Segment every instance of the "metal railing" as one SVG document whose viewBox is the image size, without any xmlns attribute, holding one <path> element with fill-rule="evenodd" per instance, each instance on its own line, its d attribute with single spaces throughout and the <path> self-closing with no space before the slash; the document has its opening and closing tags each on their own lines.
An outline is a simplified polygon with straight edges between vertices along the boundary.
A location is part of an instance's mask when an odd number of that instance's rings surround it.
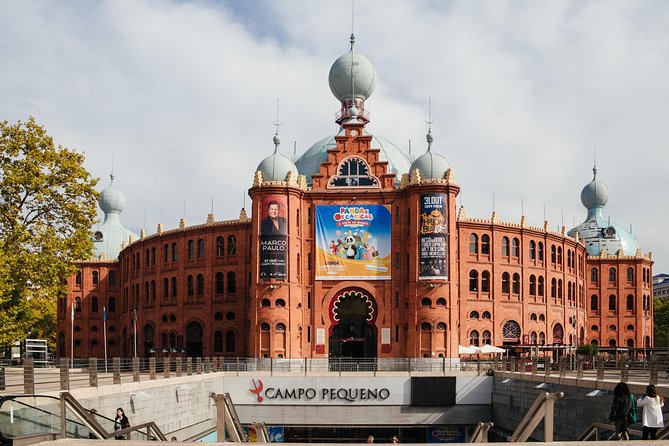
<svg viewBox="0 0 669 446">
<path fill-rule="evenodd" d="M 480 360 L 463 362 L 449 358 L 400 358 L 384 359 L 380 358 L 362 359 L 340 358 L 233 358 L 227 357 L 197 358 L 166 357 L 162 358 L 114 358 L 108 361 L 91 358 L 87 360 L 73 360 L 63 357 L 50 367 L 36 367 L 32 359 L 27 359 L 20 365 L 4 367 L 0 372 L 0 393 L 25 394 L 43 393 L 57 390 L 68 391 L 73 389 L 169 378 L 220 372 L 229 374 L 262 373 L 273 375 L 338 375 L 359 374 L 376 375 L 404 373 L 408 375 L 439 375 L 458 372 L 473 372 L 480 375 L 491 374 L 495 362 Z"/>
</svg>

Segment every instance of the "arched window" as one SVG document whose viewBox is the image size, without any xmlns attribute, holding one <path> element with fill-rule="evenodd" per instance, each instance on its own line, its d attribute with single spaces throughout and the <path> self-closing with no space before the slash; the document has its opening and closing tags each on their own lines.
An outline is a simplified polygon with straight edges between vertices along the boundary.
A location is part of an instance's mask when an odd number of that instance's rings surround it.
<svg viewBox="0 0 669 446">
<path fill-rule="evenodd" d="M 478 346 L 479 344 L 479 332 L 475 330 L 471 330 L 469 338 L 470 338 L 470 345 Z"/>
<path fill-rule="evenodd" d="M 530 321 L 537 321 L 537 314 L 535 313 L 531 313 L 530 316 Z"/>
<path fill-rule="evenodd" d="M 512 291 L 513 289 L 513 294 L 520 294 L 521 286 L 520 280 L 520 276 L 518 273 L 514 273 L 513 276 L 513 284 Z"/>
<path fill-rule="evenodd" d="M 229 293 L 235 293 L 236 291 L 236 274 L 231 271 L 227 273 L 227 288 Z"/>
<path fill-rule="evenodd" d="M 204 294 L 205 283 L 204 282 L 204 277 L 202 274 L 198 274 L 196 279 L 197 281 L 197 295 L 199 296 L 203 296 Z"/>
<path fill-rule="evenodd" d="M 614 283 L 616 282 L 616 269 L 612 267 L 613 268 L 609 268 L 609 282 Z"/>
<path fill-rule="evenodd" d="M 281 307 L 281 308 L 286 306 L 286 303 L 284 299 L 280 298 L 275 301 L 275 306 L 277 307 Z"/>
<path fill-rule="evenodd" d="M 171 282 L 171 292 L 172 290 L 171 296 L 174 298 L 178 297 L 177 296 L 177 281 L 176 277 L 172 277 Z"/>
<path fill-rule="evenodd" d="M 155 265 L 156 263 L 156 249 L 157 248 L 153 247 L 151 249 L 151 265 Z"/>
<path fill-rule="evenodd" d="M 193 276 L 188 274 L 186 284 L 187 292 L 187 296 L 193 296 L 194 294 L 194 283 Z"/>
<path fill-rule="evenodd" d="M 502 275 L 502 293 L 509 294 L 510 290 L 510 274 L 506 272 L 505 271 Z"/>
<path fill-rule="evenodd" d="M 163 299 L 166 300 L 168 299 L 169 295 L 169 280 L 168 278 L 164 278 L 163 281 Z"/>
<path fill-rule="evenodd" d="M 224 242 L 225 238 L 221 236 L 218 236 L 216 240 L 216 255 L 219 257 L 224 255 Z"/>
<path fill-rule="evenodd" d="M 234 353 L 236 349 L 236 336 L 234 331 L 230 330 L 226 332 L 226 347 L 225 349 L 226 353 Z"/>
<path fill-rule="evenodd" d="M 92 284 L 94 285 L 98 285 L 99 281 L 99 275 L 98 271 L 93 271 L 92 274 Z"/>
<path fill-rule="evenodd" d="M 156 284 L 155 280 L 151 280 L 150 284 L 150 288 L 151 298 L 152 302 L 155 302 L 156 296 Z"/>
<path fill-rule="evenodd" d="M 626 328 L 627 331 L 634 331 L 635 328 L 633 324 L 628 324 Z"/>
<path fill-rule="evenodd" d="M 81 271 L 77 271 L 76 275 L 75 276 L 75 284 L 77 285 L 81 285 L 82 283 L 82 275 Z"/>
<path fill-rule="evenodd" d="M 478 238 L 476 234 L 470 234 L 469 239 L 469 253 L 472 254 L 477 254 L 478 252 Z"/>
<path fill-rule="evenodd" d="M 217 352 L 222 352 L 223 350 L 223 333 L 220 331 L 216 331 L 214 335 L 214 351 Z"/>
<path fill-rule="evenodd" d="M 598 283 L 599 279 L 598 278 L 598 269 L 596 268 L 592 268 L 591 271 L 591 282 L 594 283 Z"/>
<path fill-rule="evenodd" d="M 215 288 L 216 294 L 222 294 L 224 293 L 224 289 L 225 281 L 224 274 L 221 272 L 217 272 L 215 275 Z"/>
<path fill-rule="evenodd" d="M 610 326 L 609 324 L 609 331 L 615 332 L 616 330 L 617 332 L 617 326 L 615 324 L 611 324 Z"/>
<path fill-rule="evenodd" d="M 557 257 L 557 250 L 555 245 L 551 245 L 551 263 L 554 264 L 556 263 Z"/>
<path fill-rule="evenodd" d="M 598 296 L 593 294 L 591 297 L 591 303 L 590 307 L 591 311 L 598 311 L 598 306 L 599 308 L 598 301 Z"/>
<path fill-rule="evenodd" d="M 444 331 L 448 328 L 447 327 L 446 323 L 442 322 L 438 322 L 436 326 L 436 329 L 439 331 Z"/>
<path fill-rule="evenodd" d="M 515 321 L 511 320 L 511 321 L 506 322 L 503 328 L 503 336 L 505 341 L 514 342 L 520 342 L 521 332 L 520 325 Z"/>
<path fill-rule="evenodd" d="M 113 286 L 112 287 L 116 285 L 116 272 L 114 271 L 109 271 L 108 276 L 108 282 L 109 286 Z"/>
<path fill-rule="evenodd" d="M 599 329 L 598 325 L 592 325 L 591 330 L 591 331 L 596 332 L 599 330 Z"/>
<path fill-rule="evenodd" d="M 562 344 L 563 342 L 564 334 L 564 330 L 561 324 L 559 323 L 558 323 L 554 325 L 553 332 L 553 343 Z"/>
<path fill-rule="evenodd" d="M 437 299 L 436 304 L 438 306 L 446 306 L 446 299 L 442 297 L 441 297 Z"/>
<path fill-rule="evenodd" d="M 616 341 L 615 339 L 611 339 L 610 341 L 609 339 L 609 347 L 616 347 Z"/>
<path fill-rule="evenodd" d="M 172 243 L 172 262 L 176 262 L 178 259 L 178 254 L 177 243 Z"/>
<path fill-rule="evenodd" d="M 489 255 L 490 251 L 490 237 L 486 234 L 485 234 L 481 236 L 481 250 L 480 250 L 482 255 Z"/>
<path fill-rule="evenodd" d="M 432 329 L 432 325 L 428 322 L 423 322 L 421 325 L 421 331 L 431 331 Z"/>
<path fill-rule="evenodd" d="M 562 265 L 562 249 L 561 247 L 557 247 L 557 263 L 558 265 Z"/>
<path fill-rule="evenodd" d="M 168 263 L 169 259 L 169 244 L 164 244 L 163 249 L 163 251 L 164 263 Z"/>
<path fill-rule="evenodd" d="M 529 294 L 532 296 L 536 295 L 536 276 L 534 275 L 530 275 L 529 282 Z"/>
<path fill-rule="evenodd" d="M 544 247 L 543 242 L 538 242 L 538 246 L 537 253 L 538 260 L 542 262 L 544 258 Z"/>
<path fill-rule="evenodd" d="M 478 311 L 471 311 L 469 315 L 469 318 L 472 319 L 479 319 L 479 315 Z"/>
<path fill-rule="evenodd" d="M 235 236 L 231 234 L 228 238 L 228 255 L 236 255 L 236 248 L 237 250 L 236 244 L 237 240 Z"/>
<path fill-rule="evenodd" d="M 634 297 L 632 294 L 628 294 L 626 300 L 626 309 L 632 311 L 634 308 Z"/>
<path fill-rule="evenodd" d="M 423 297 L 421 301 L 421 307 L 431 307 L 432 303 L 431 299 L 426 297 Z"/>
<path fill-rule="evenodd" d="M 76 297 L 75 300 L 75 312 L 77 313 L 81 313 L 82 309 L 81 307 L 82 303 L 82 299 L 80 297 Z"/>
<path fill-rule="evenodd" d="M 227 312 L 226 315 L 226 320 L 230 321 L 234 321 L 236 318 L 235 313 L 233 312 Z"/>
<path fill-rule="evenodd" d="M 509 241 L 508 237 L 502 237 L 501 244 L 501 248 L 502 256 L 504 257 L 508 257 L 509 255 Z"/>
<path fill-rule="evenodd" d="M 491 335 L 490 331 L 486 330 L 484 330 L 482 336 L 482 345 L 491 345 Z"/>
<path fill-rule="evenodd" d="M 93 296 L 91 300 L 91 312 L 96 313 L 98 312 L 99 303 L 98 298 L 99 297 Z"/>
<path fill-rule="evenodd" d="M 469 274 L 469 291 L 476 292 L 478 288 L 478 272 L 475 270 L 471 270 Z"/>
<path fill-rule="evenodd" d="M 486 293 L 490 291 L 490 272 L 488 271 L 483 271 L 481 274 L 481 291 L 485 293 Z"/>
<path fill-rule="evenodd" d="M 223 313 L 219 312 L 216 312 L 214 316 L 214 319 L 217 321 L 222 321 L 223 319 Z"/>
<path fill-rule="evenodd" d="M 267 298 L 265 298 L 261 300 L 261 307 L 270 307 L 271 305 L 271 301 Z"/>
<path fill-rule="evenodd" d="M 194 257 L 194 244 L 193 240 L 188 240 L 187 245 L 187 258 L 188 260 L 192 260 Z"/>
<path fill-rule="evenodd" d="M 490 320 L 491 318 L 491 313 L 488 311 L 484 311 L 482 314 L 482 319 L 486 320 Z"/>
<path fill-rule="evenodd" d="M 539 334 L 539 345 L 545 345 L 545 333 L 541 332 Z"/>
<path fill-rule="evenodd" d="M 276 331 L 279 332 L 285 332 L 286 330 L 286 325 L 283 323 L 280 323 L 276 324 Z"/>
<path fill-rule="evenodd" d="M 554 278 L 552 278 L 551 281 L 551 298 L 555 300 L 557 296 L 557 280 Z"/>
<path fill-rule="evenodd" d="M 608 304 L 609 310 L 614 311 L 616 310 L 616 296 L 614 295 L 610 295 L 609 298 L 609 306 Z"/>
<path fill-rule="evenodd" d="M 529 244 L 529 257 L 531 260 L 535 260 L 536 258 L 536 242 L 534 241 L 530 241 Z"/>
<path fill-rule="evenodd" d="M 530 340 L 531 344 L 536 345 L 537 343 L 537 333 L 533 331 L 530 335 Z"/>
<path fill-rule="evenodd" d="M 520 253 L 520 243 L 518 238 L 513 238 L 512 243 L 512 256 L 515 257 L 519 257 Z"/>
<path fill-rule="evenodd" d="M 538 276 L 538 287 L 537 285 L 538 291 L 538 296 L 544 297 L 544 290 L 545 286 L 544 281 L 544 277 L 542 276 Z"/>
<path fill-rule="evenodd" d="M 108 309 L 110 313 L 115 313 L 116 309 L 116 301 L 115 297 L 110 297 L 108 301 L 109 309 Z"/>
<path fill-rule="evenodd" d="M 560 303 L 563 303 L 564 294 L 563 293 L 563 284 L 562 279 L 558 279 L 558 298 Z"/>
<path fill-rule="evenodd" d="M 200 258 L 204 258 L 205 256 L 205 243 L 204 239 L 198 239 L 197 244 L 197 257 Z"/>
<path fill-rule="evenodd" d="M 149 267 L 150 265 L 150 250 L 147 248 L 145 251 L 145 267 Z"/>
<path fill-rule="evenodd" d="M 145 281 L 145 302 L 146 303 L 148 304 L 150 299 L 149 282 L 147 281 Z"/>
<path fill-rule="evenodd" d="M 634 281 L 634 270 L 632 267 L 628 267 L 630 268 L 627 268 L 627 282 L 633 283 Z"/>
<path fill-rule="evenodd" d="M 262 332 L 269 332 L 270 330 L 270 326 L 269 324 L 265 322 L 266 323 L 262 323 L 260 328 Z"/>
</svg>

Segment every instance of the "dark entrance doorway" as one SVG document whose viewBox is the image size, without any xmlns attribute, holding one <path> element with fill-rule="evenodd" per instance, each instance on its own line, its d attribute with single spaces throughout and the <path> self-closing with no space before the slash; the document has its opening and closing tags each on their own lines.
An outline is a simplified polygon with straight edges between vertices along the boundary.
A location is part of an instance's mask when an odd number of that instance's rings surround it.
<svg viewBox="0 0 669 446">
<path fill-rule="evenodd" d="M 186 328 L 186 353 L 188 357 L 203 357 L 203 329 L 201 325 L 197 322 L 190 322 Z"/>
<path fill-rule="evenodd" d="M 375 310 L 373 301 L 362 289 L 346 290 L 336 297 L 331 308 L 333 319 L 337 324 L 333 326 L 330 336 L 329 354 L 331 358 L 375 358 L 377 354 L 377 336 L 374 322 Z"/>
</svg>

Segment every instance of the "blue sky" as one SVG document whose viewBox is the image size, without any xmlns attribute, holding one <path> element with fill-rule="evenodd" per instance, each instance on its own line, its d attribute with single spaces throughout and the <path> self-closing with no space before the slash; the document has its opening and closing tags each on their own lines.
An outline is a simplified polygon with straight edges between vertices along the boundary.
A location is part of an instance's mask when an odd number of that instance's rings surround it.
<svg viewBox="0 0 669 446">
<path fill-rule="evenodd" d="M 664 230 L 669 216 L 664 205 L 669 107 L 669 3 L 665 1 L 441 1 L 357 0 L 355 18 L 356 47 L 376 64 L 378 87 L 366 104 L 373 119 L 367 129 L 406 150 L 410 139 L 414 153 L 424 152 L 428 97 L 432 97 L 434 148 L 448 159 L 462 189 L 461 199 L 469 217 L 489 218 L 493 205 L 503 221 L 520 222 L 521 206 L 531 226 L 543 226 L 544 213 L 555 231 L 562 222 L 569 228 L 585 218 L 579 192 L 592 178 L 593 151 L 597 148 L 598 177 L 608 185 L 611 196 L 603 214 L 626 228 L 631 226 L 644 252 L 653 251 L 656 273 L 669 271 L 669 241 Z M 337 129 L 333 119 L 339 105 L 328 89 L 327 76 L 332 61 L 347 51 L 351 26 L 350 1 L 151 1 L 145 0 L 70 2 L 0 0 L 0 119 L 12 122 L 34 116 L 60 144 L 86 152 L 86 166 L 106 187 L 113 157 L 117 185 L 125 192 L 128 204 L 121 220 L 137 232 L 144 226 L 152 234 L 161 220 L 166 228 L 176 227 L 184 212 L 188 224 L 204 223 L 213 199 L 216 219 L 236 219 L 260 159 L 272 152 L 277 97 L 280 101 L 282 151 L 291 154 L 294 140 L 300 153 Z"/>
</svg>

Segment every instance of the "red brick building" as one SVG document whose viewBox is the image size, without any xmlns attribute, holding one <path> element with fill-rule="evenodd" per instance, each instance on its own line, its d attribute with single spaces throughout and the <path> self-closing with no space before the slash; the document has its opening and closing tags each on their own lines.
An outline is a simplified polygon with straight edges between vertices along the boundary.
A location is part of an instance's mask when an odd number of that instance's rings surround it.
<svg viewBox="0 0 669 446">
<path fill-rule="evenodd" d="M 318 142 L 294 162 L 279 152 L 280 137 L 274 136 L 275 152 L 260 163 L 249 191 L 252 202 L 252 219 L 243 209 L 238 220 L 216 222 L 211 214 L 203 225 L 187 226 L 184 221 L 175 229 L 136 236 L 123 229 L 118 218 L 126 198 L 112 185 L 102 193 L 100 204 L 107 218 L 93 235 L 97 259 L 80 263 L 80 272 L 69 279 L 69 294 L 58 305 L 59 356 L 103 357 L 105 326 L 109 356 L 145 356 L 176 353 L 197 356 L 321 358 L 332 357 L 458 357 L 458 345 L 598 344 L 635 347 L 652 343 L 652 263 L 629 233 L 600 217 L 609 193 L 597 178 L 585 187 L 581 198 L 589 213 L 585 222 L 568 232 L 528 226 L 523 216 L 518 223 L 499 222 L 494 213 L 490 219 L 468 219 L 463 208 L 455 208 L 460 188 L 446 159 L 434 151 L 432 133 L 428 131 L 426 152 L 417 159 L 364 130 L 369 118 L 364 106 L 377 81 L 373 65 L 351 45 L 351 51 L 338 59 L 330 71 L 330 88 L 342 104 L 338 119 L 340 133 Z"/>
</svg>

